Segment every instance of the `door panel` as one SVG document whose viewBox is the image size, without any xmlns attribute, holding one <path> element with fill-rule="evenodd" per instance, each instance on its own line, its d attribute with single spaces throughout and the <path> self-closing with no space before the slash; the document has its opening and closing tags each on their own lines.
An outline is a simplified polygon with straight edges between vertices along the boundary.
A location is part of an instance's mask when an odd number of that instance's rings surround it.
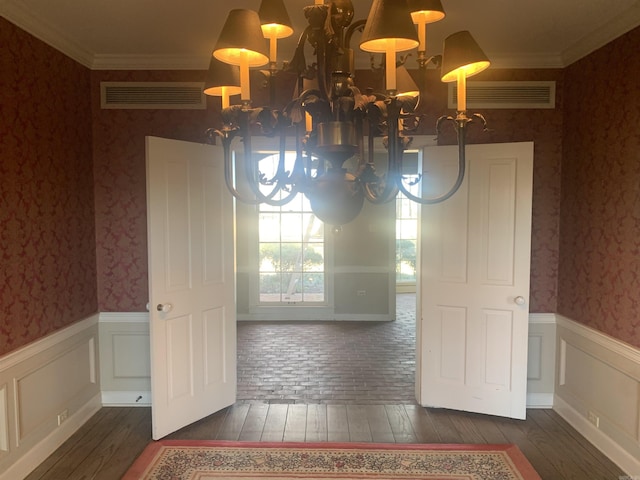
<svg viewBox="0 0 640 480">
<path fill-rule="evenodd" d="M 233 218 L 231 196 L 225 189 L 221 148 L 152 137 L 147 137 L 147 177 L 151 355 L 153 438 L 157 439 L 233 403 L 236 395 L 236 346 Z"/>
<path fill-rule="evenodd" d="M 460 189 L 452 198 L 438 205 L 423 206 L 421 210 L 421 231 L 418 348 L 419 356 L 418 395 L 421 405 L 449 408 L 523 419 L 526 413 L 526 395 L 529 277 L 533 148 L 531 143 L 472 145 L 467 147 L 467 175 Z M 430 147 L 424 151 L 432 188 L 443 189 L 454 180 L 457 158 L 457 147 Z M 520 296 L 525 300 L 524 305 L 517 304 L 515 300 Z"/>
</svg>

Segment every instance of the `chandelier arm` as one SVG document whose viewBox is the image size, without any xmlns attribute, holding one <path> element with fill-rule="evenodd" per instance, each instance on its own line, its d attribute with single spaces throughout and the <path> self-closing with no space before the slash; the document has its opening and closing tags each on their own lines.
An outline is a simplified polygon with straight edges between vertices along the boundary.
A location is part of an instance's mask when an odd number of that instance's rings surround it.
<svg viewBox="0 0 640 480">
<path fill-rule="evenodd" d="M 248 119 L 249 115 L 249 111 L 243 108 L 240 118 L 240 129 L 244 147 L 244 165 L 245 177 L 255 199 L 248 203 L 265 203 L 272 206 L 282 206 L 291 200 L 298 192 L 296 188 L 292 188 L 284 198 L 275 201 L 273 198 L 278 192 L 285 190 L 286 184 L 277 180 L 272 190 L 266 195 L 260 191 L 259 184 L 259 179 L 256 175 L 256 169 L 253 168 L 253 154 L 250 127 Z"/>
<path fill-rule="evenodd" d="M 403 149 L 398 129 L 398 122 L 400 111 L 396 97 L 390 97 L 387 120 L 388 140 L 387 150 L 388 158 L 387 167 L 388 169 L 383 191 L 380 193 L 375 192 L 370 186 L 370 182 L 365 183 L 365 196 L 371 203 L 378 204 L 386 203 L 395 198 L 399 190 L 399 185 L 401 182 L 401 174 L 399 167 L 401 163 L 398 161 L 399 157 L 403 153 Z"/>
<path fill-rule="evenodd" d="M 346 30 L 345 35 L 344 45 L 346 48 L 350 48 L 350 44 L 353 33 L 357 30 L 362 31 L 366 23 L 366 19 L 361 19 L 352 23 Z"/>
<path fill-rule="evenodd" d="M 327 99 L 329 98 L 327 84 L 328 86 L 327 71 L 327 67 L 326 63 L 327 59 L 325 45 L 326 47 L 326 35 L 322 27 L 318 28 L 310 25 L 307 29 L 313 30 L 313 35 L 308 35 L 309 41 L 315 51 L 317 70 L 317 82 L 321 97 Z M 311 39 L 315 40 L 314 44 Z"/>
<path fill-rule="evenodd" d="M 426 205 L 438 204 L 452 197 L 459 189 L 464 179 L 466 166 L 466 129 L 470 119 L 459 120 L 461 119 L 450 119 L 455 121 L 458 143 L 458 174 L 456 180 L 450 190 L 441 196 L 430 198 L 419 197 L 412 194 L 406 188 L 400 179 L 399 185 L 400 189 L 406 197 L 415 202 Z"/>
<path fill-rule="evenodd" d="M 235 131 L 226 130 L 222 132 L 217 132 L 222 140 L 224 160 L 224 169 L 225 183 L 228 189 L 233 196 L 244 203 L 256 205 L 260 202 L 257 199 L 248 197 L 239 193 L 233 183 L 233 164 L 231 152 L 231 144 L 235 135 Z"/>
</svg>

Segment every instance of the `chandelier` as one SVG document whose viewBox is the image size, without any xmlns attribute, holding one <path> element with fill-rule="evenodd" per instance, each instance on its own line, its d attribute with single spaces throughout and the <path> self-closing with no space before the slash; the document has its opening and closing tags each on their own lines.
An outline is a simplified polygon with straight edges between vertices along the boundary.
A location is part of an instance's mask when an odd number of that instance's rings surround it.
<svg viewBox="0 0 640 480">
<path fill-rule="evenodd" d="M 412 201 L 422 204 L 439 203 L 451 197 L 461 185 L 465 172 L 465 134 L 469 124 L 476 121 L 486 127 L 483 116 L 466 111 L 466 78 L 487 68 L 490 62 L 467 30 L 446 37 L 441 57 L 426 57 L 426 25 L 444 18 L 445 14 L 440 0 L 374 0 L 366 20 L 355 21 L 352 0 L 315 0 L 315 4 L 303 8 L 308 25 L 301 34 L 292 60 L 280 69 L 277 62 L 277 40 L 294 34 L 283 0 L 262 0 L 259 11 L 240 9 L 231 10 L 213 51 L 204 94 L 222 96 L 222 127 L 207 130 L 208 139 L 220 138 L 224 149 L 225 182 L 232 194 L 241 201 L 254 204 L 263 203 L 276 207 L 285 205 L 301 192 L 306 196 L 315 215 L 327 224 L 338 226 L 348 223 L 359 215 L 365 200 L 377 204 L 392 201 L 400 191 Z M 457 111 L 455 116 L 441 116 L 437 122 L 437 131 L 446 122 L 452 122 L 458 141 L 458 175 L 448 192 L 434 198 L 415 193 L 423 175 L 406 175 L 402 167 L 403 154 L 413 139 L 407 135 L 418 123 L 419 90 L 396 54 L 416 49 L 419 68 L 424 69 L 431 63 L 440 66 L 442 82 L 457 82 Z M 384 54 L 384 75 L 386 87 L 384 92 L 362 91 L 354 84 L 354 52 L 350 43 L 355 32 L 360 32 L 360 49 L 371 54 Z M 252 150 L 252 137 L 258 134 L 279 138 L 279 160 L 274 173 L 265 174 L 260 167 L 260 157 Z M 270 87 L 270 105 L 257 107 L 251 105 L 249 68 L 268 65 L 268 70 L 262 70 Z M 297 75 L 295 91 L 287 105 L 279 107 L 274 104 L 275 81 L 286 73 Z M 387 150 L 386 166 L 375 168 L 373 140 L 380 136 Z M 292 166 L 285 163 L 286 139 L 294 137 L 296 156 Z M 232 143 L 237 136 L 242 140 L 244 156 L 240 166 L 236 164 Z M 230 97 L 240 94 L 240 102 L 230 106 Z M 313 52 L 311 63 L 305 59 L 305 50 Z"/>
</svg>

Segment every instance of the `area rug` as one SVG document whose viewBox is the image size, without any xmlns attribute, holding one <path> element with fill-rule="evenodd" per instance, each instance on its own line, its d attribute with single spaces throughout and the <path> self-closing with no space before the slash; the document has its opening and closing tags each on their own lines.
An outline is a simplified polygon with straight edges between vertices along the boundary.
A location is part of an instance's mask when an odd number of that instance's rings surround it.
<svg viewBox="0 0 640 480">
<path fill-rule="evenodd" d="M 124 476 L 122 480 L 215 480 L 300 479 L 313 480 L 328 479 L 347 480 L 378 479 L 393 480 L 397 479 L 490 480 L 541 480 L 538 475 L 518 448 L 514 445 L 385 444 L 341 443 L 259 443 L 207 441 L 159 441 L 149 445 Z"/>
</svg>

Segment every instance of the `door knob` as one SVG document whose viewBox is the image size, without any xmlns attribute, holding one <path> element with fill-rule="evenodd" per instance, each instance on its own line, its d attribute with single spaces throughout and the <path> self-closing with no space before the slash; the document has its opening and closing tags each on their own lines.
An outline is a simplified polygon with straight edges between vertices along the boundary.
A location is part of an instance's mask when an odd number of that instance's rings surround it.
<svg viewBox="0 0 640 480">
<path fill-rule="evenodd" d="M 157 308 L 157 311 L 161 312 L 166 313 L 170 312 L 173 308 L 172 304 L 168 303 L 163 303 L 165 304 L 158 304 L 156 308 Z"/>
<path fill-rule="evenodd" d="M 515 296 L 514 302 L 518 305 L 524 305 L 526 302 L 525 298 L 521 296 L 517 296 L 516 298 Z"/>
</svg>

